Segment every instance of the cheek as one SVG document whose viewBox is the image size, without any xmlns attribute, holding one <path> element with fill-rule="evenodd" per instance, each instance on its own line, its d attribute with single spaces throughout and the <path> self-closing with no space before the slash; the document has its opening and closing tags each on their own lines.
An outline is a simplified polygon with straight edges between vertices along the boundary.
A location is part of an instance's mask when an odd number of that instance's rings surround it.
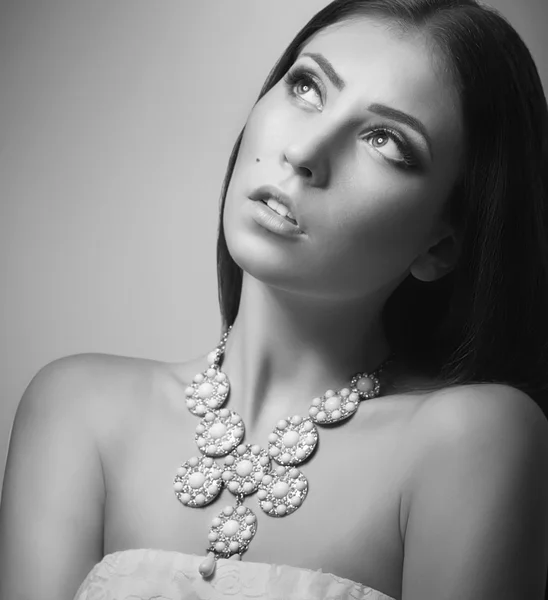
<svg viewBox="0 0 548 600">
<path fill-rule="evenodd" d="M 338 196 L 343 200 L 327 202 L 325 216 L 317 225 L 316 231 L 318 243 L 324 243 L 328 240 L 329 245 L 339 250 L 346 247 L 353 255 L 368 258 L 374 252 L 376 256 L 392 257 L 396 261 L 406 263 L 412 261 L 415 256 L 423 250 L 436 218 L 436 204 L 431 189 L 425 189 L 424 180 L 415 182 L 408 179 L 397 185 L 391 183 L 381 174 L 370 173 L 366 183 L 359 190 Z"/>
<path fill-rule="evenodd" d="M 285 138 L 285 133 L 291 131 L 292 127 L 290 115 L 275 93 L 271 92 L 261 99 L 254 107 L 247 120 L 240 150 L 243 158 L 268 156 L 280 150 L 282 142 Z"/>
</svg>

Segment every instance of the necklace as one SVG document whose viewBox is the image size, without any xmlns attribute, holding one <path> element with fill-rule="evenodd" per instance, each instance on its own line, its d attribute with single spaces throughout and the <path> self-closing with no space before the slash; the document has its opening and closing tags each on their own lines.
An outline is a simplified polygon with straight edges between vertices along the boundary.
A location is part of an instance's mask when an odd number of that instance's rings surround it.
<svg viewBox="0 0 548 600">
<path fill-rule="evenodd" d="M 270 517 L 285 517 L 296 511 L 302 504 L 308 494 L 308 482 L 304 474 L 295 466 L 306 461 L 312 454 L 318 442 L 318 426 L 327 426 L 346 420 L 356 412 L 361 401 L 376 397 L 380 394 L 379 375 L 392 358 L 388 359 L 372 373 L 358 373 L 352 378 L 349 386 L 338 391 L 328 390 L 321 396 L 313 399 L 306 418 L 296 414 L 280 420 L 268 437 L 268 451 L 257 444 L 244 444 L 245 424 L 237 413 L 223 407 L 230 393 L 230 384 L 227 376 L 221 369 L 221 365 L 231 325 L 208 357 L 209 368 L 194 376 L 192 383 L 185 389 L 186 405 L 191 414 L 202 418 L 196 429 L 195 440 L 201 454 L 190 458 L 178 468 L 173 484 L 176 497 L 183 505 L 198 508 L 211 503 L 225 487 L 236 497 L 235 506 L 227 505 L 212 521 L 208 536 L 207 556 L 198 568 L 203 578 L 213 576 L 217 558 L 228 558 L 240 560 L 257 531 L 257 519 L 252 510 L 243 505 L 245 497 L 256 492 L 260 508 Z M 215 459 L 224 456 L 224 463 L 220 466 Z"/>
</svg>

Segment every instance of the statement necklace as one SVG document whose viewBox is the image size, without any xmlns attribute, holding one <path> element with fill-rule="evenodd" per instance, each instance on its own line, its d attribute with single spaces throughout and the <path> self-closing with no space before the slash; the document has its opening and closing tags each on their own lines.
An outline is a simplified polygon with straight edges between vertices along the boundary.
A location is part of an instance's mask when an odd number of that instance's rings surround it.
<svg viewBox="0 0 548 600">
<path fill-rule="evenodd" d="M 349 386 L 338 391 L 328 390 L 323 395 L 312 400 L 307 417 L 295 415 L 280 420 L 268 437 L 268 451 L 258 445 L 244 444 L 245 427 L 242 418 L 235 412 L 223 407 L 230 393 L 230 384 L 227 376 L 220 367 L 231 325 L 222 337 L 220 343 L 208 356 L 209 367 L 205 371 L 194 376 L 192 384 L 185 389 L 186 406 L 192 414 L 202 418 L 196 429 L 195 440 L 201 454 L 190 458 L 178 468 L 173 485 L 177 499 L 185 506 L 200 508 L 212 502 L 225 487 L 236 496 L 235 506 L 227 505 L 212 521 L 208 537 L 207 556 L 198 568 L 203 578 L 213 576 L 217 558 L 230 558 L 238 560 L 247 549 L 257 530 L 257 519 L 252 510 L 243 505 L 246 496 L 257 492 L 260 508 L 270 517 L 285 517 L 296 511 L 302 504 L 308 494 L 308 482 L 305 476 L 296 466 L 306 461 L 312 454 L 318 442 L 318 426 L 327 426 L 346 420 L 356 412 L 361 401 L 376 397 L 380 394 L 379 376 L 390 360 L 385 361 L 373 374 L 359 373 L 352 378 Z M 215 459 L 224 456 L 223 465 L 218 464 Z"/>
</svg>

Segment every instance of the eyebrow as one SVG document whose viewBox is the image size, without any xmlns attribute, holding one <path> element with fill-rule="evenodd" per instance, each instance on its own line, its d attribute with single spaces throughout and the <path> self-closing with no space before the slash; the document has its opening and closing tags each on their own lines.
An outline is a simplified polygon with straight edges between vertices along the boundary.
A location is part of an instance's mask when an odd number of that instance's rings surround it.
<svg viewBox="0 0 548 600">
<path fill-rule="evenodd" d="M 430 137 L 425 127 L 421 121 L 402 111 L 379 103 L 369 105 L 368 110 L 376 114 L 404 124 L 411 128 L 421 135 L 425 140 L 431 157 L 433 157 L 432 144 Z M 336 88 L 339 92 L 345 88 L 346 83 L 338 74 L 328 59 L 320 53 L 304 52 L 300 56 L 307 56 L 313 59 L 318 65 Z"/>
<path fill-rule="evenodd" d="M 368 110 L 378 115 L 383 116 L 392 120 L 397 121 L 409 127 L 417 132 L 425 139 L 431 158 L 433 158 L 432 143 L 429 135 L 423 123 L 416 118 L 400 110 L 382 104 L 374 103 L 369 106 Z"/>
<path fill-rule="evenodd" d="M 344 88 L 346 84 L 342 78 L 338 74 L 328 59 L 320 53 L 315 53 L 305 52 L 300 55 L 303 56 L 307 56 L 313 59 L 320 67 L 324 72 L 334 86 L 340 91 Z"/>
</svg>

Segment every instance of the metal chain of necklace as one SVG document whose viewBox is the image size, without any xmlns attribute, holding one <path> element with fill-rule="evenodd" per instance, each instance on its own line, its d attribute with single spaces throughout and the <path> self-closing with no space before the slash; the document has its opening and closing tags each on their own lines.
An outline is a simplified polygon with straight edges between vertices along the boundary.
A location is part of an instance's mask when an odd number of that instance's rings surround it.
<svg viewBox="0 0 548 600">
<path fill-rule="evenodd" d="M 338 391 L 329 390 L 312 400 L 307 417 L 293 415 L 280 420 L 269 435 L 267 450 L 258 445 L 244 444 L 245 427 L 242 418 L 235 412 L 223 407 L 229 395 L 230 385 L 227 375 L 220 368 L 231 326 L 226 331 L 216 349 L 208 355 L 209 368 L 194 376 L 192 383 L 185 391 L 187 409 L 202 419 L 196 428 L 195 440 L 201 454 L 191 458 L 178 468 L 173 484 L 177 499 L 185 506 L 199 508 L 211 503 L 226 487 L 237 498 L 234 506 L 227 505 L 212 521 L 208 537 L 207 556 L 198 568 L 204 578 L 212 576 L 218 558 L 241 559 L 241 555 L 246 551 L 257 530 L 257 519 L 252 510 L 243 505 L 245 497 L 256 492 L 260 508 L 270 517 L 285 517 L 296 511 L 303 504 L 308 492 L 308 482 L 305 476 L 297 467 L 311 456 L 318 442 L 318 426 L 327 426 L 347 419 L 355 413 L 361 401 L 376 397 L 380 394 L 379 375 L 390 360 L 385 361 L 374 373 L 359 373 L 352 378 L 349 386 Z M 223 465 L 218 464 L 215 459 L 224 456 Z"/>
</svg>

